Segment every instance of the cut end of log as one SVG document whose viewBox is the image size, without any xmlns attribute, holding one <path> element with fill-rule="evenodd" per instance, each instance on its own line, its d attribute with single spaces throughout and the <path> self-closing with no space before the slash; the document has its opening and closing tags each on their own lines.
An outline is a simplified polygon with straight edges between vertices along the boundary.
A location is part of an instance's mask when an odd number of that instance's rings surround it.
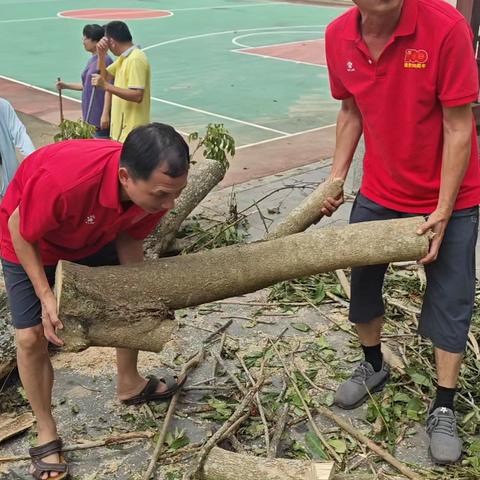
<svg viewBox="0 0 480 480">
<path fill-rule="evenodd" d="M 323 462 L 321 463 L 317 462 L 312 464 L 311 475 L 311 480 L 329 480 L 333 479 L 335 472 L 335 464 L 332 462 Z"/>
<path fill-rule="evenodd" d="M 144 265 L 105 267 L 89 267 L 64 261 L 58 264 L 56 274 L 57 311 L 64 328 L 57 333 L 64 342 L 64 350 L 76 352 L 84 350 L 90 346 L 127 348 L 159 352 L 171 338 L 173 332 L 177 327 L 172 310 L 163 301 L 157 291 L 150 289 L 157 285 L 154 278 L 150 286 L 143 281 L 143 274 L 131 280 L 126 271 L 141 269 Z"/>
</svg>

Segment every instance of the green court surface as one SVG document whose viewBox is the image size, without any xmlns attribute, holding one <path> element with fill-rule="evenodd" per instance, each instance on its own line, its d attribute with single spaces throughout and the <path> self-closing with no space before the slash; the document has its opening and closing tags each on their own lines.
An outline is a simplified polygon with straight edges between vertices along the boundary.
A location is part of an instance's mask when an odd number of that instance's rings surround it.
<svg viewBox="0 0 480 480">
<path fill-rule="evenodd" d="M 157 18 L 136 20 L 126 19 L 136 43 L 146 51 L 152 68 L 152 119 L 169 123 L 185 133 L 201 129 L 208 123 L 224 123 L 236 138 L 239 147 L 316 129 L 334 124 L 339 104 L 331 99 L 326 68 L 321 63 L 311 63 L 276 57 L 237 51 L 248 48 L 288 46 L 319 49 L 318 39 L 323 39 L 325 26 L 345 9 L 295 3 L 245 0 L 192 0 L 138 1 L 0 0 L 2 41 L 0 45 L 1 74 L 6 77 L 52 91 L 57 77 L 72 82 L 77 82 L 88 57 L 81 44 L 81 30 L 86 23 L 105 23 L 107 18 L 78 19 L 58 16 L 59 12 L 71 10 L 109 8 L 120 12 L 127 7 L 170 11 L 173 15 Z M 79 98 L 78 92 L 64 91 L 71 98 Z M 313 56 L 322 57 L 321 52 L 313 51 Z"/>
</svg>

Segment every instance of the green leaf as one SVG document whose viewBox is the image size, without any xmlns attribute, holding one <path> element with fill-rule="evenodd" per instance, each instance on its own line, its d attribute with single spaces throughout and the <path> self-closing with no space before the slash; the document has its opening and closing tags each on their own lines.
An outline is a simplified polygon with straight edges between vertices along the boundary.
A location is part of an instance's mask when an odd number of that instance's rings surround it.
<svg viewBox="0 0 480 480">
<path fill-rule="evenodd" d="M 219 414 L 220 418 L 228 418 L 232 414 L 232 410 L 228 405 L 226 402 L 216 399 L 213 398 L 208 400 L 208 404 Z"/>
<path fill-rule="evenodd" d="M 327 454 L 323 448 L 323 446 L 320 440 L 317 435 L 311 432 L 307 432 L 305 436 L 305 440 L 306 446 L 309 452 L 313 458 L 318 459 L 324 460 L 328 460 L 329 458 Z"/>
<path fill-rule="evenodd" d="M 411 400 L 411 397 L 410 396 L 406 394 L 401 392 L 398 392 L 394 395 L 393 400 L 394 402 L 398 402 L 407 403 Z"/>
<path fill-rule="evenodd" d="M 185 430 L 176 428 L 173 434 L 170 432 L 167 433 L 165 440 L 165 442 L 169 448 L 168 447 L 168 452 L 172 453 L 188 444 L 189 440 L 185 434 Z"/>
<path fill-rule="evenodd" d="M 319 304 L 320 303 L 325 299 L 326 295 L 326 291 L 325 286 L 323 282 L 316 286 L 315 293 L 313 299 L 315 304 Z"/>
<path fill-rule="evenodd" d="M 337 453 L 342 454 L 346 452 L 347 448 L 347 446 L 344 440 L 338 439 L 331 439 L 327 441 L 334 449 Z"/>
<path fill-rule="evenodd" d="M 307 332 L 311 330 L 311 327 L 308 325 L 304 323 L 293 323 L 289 324 L 295 329 L 302 332 Z"/>
<path fill-rule="evenodd" d="M 429 386 L 431 382 L 430 381 L 426 376 L 422 374 L 417 372 L 414 372 L 410 374 L 411 378 L 414 382 L 415 383 L 419 385 Z"/>
<path fill-rule="evenodd" d="M 473 441 L 468 448 L 469 453 L 474 454 L 476 454 L 480 456 L 480 439 L 477 439 Z"/>
<path fill-rule="evenodd" d="M 296 441 L 294 441 L 292 446 L 293 456 L 294 458 L 305 459 L 310 459 L 311 455 L 306 450 L 304 446 L 300 442 Z"/>
<path fill-rule="evenodd" d="M 423 408 L 423 404 L 419 398 L 414 397 L 412 398 L 411 398 L 407 405 L 407 414 L 408 418 L 415 420 L 419 420 L 419 414 Z"/>
<path fill-rule="evenodd" d="M 320 348 L 321 350 L 325 349 L 329 349 L 331 348 L 329 343 L 324 335 L 321 335 L 315 342 Z"/>
<path fill-rule="evenodd" d="M 462 420 L 462 424 L 465 425 L 473 418 L 475 417 L 477 412 L 474 410 L 472 411 L 471 411 L 464 416 Z"/>
<path fill-rule="evenodd" d="M 327 406 L 329 407 L 333 405 L 334 403 L 335 395 L 333 392 L 330 392 L 326 393 L 323 399 L 323 403 Z"/>
</svg>

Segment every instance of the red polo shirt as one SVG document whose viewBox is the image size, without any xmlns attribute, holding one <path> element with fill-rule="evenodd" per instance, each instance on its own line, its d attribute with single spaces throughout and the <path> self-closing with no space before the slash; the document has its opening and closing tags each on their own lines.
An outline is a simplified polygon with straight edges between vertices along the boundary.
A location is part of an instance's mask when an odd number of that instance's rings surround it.
<svg viewBox="0 0 480 480">
<path fill-rule="evenodd" d="M 24 239 L 32 243 L 39 243 L 43 264 L 54 265 L 61 259 L 77 260 L 91 255 L 116 238 L 120 232 L 126 232 L 134 238 L 140 240 L 148 236 L 165 212 L 152 215 L 133 204 L 125 210 L 120 200 L 118 174 L 119 162 L 122 144 L 108 140 L 72 140 L 46 146 L 34 152 L 23 161 L 9 186 L 0 208 L 1 250 L 2 258 L 11 262 L 20 263 L 15 253 L 8 227 L 8 219 L 18 205 L 20 210 L 20 232 Z"/>
<path fill-rule="evenodd" d="M 442 107 L 452 107 L 471 103 L 478 98 L 478 74 L 472 44 L 472 34 L 463 16 L 444 0 L 404 0 L 401 17 L 394 33 L 377 62 L 373 61 L 360 32 L 360 12 L 355 6 L 330 24 L 326 32 L 326 49 L 332 95 L 337 99 L 345 99 L 353 96 L 362 115 L 365 145 L 364 173 L 360 192 L 380 205 L 399 211 L 417 213 L 430 213 L 436 208 L 439 194 L 443 141 L 443 118 Z M 475 125 L 472 117 L 472 142 L 470 163 L 457 198 L 455 210 L 480 204 L 480 170 Z"/>
</svg>

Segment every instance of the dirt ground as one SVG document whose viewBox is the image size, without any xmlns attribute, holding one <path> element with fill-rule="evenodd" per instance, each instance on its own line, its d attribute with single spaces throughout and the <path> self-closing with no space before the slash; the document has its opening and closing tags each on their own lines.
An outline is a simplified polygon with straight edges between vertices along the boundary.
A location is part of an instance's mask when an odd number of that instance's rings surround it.
<svg viewBox="0 0 480 480">
<path fill-rule="evenodd" d="M 287 328 L 281 339 L 287 344 L 307 345 L 313 339 L 324 338 L 342 374 L 346 375 L 358 359 L 358 344 L 352 342 L 345 303 L 333 301 L 320 305 L 317 309 L 304 308 L 287 313 L 274 305 L 266 306 L 269 289 L 252 294 L 177 312 L 179 327 L 175 336 L 161 353 L 142 353 L 140 357 L 141 371 L 146 374 L 155 374 L 162 368 L 179 371 L 181 364 L 199 349 L 205 339 L 217 328 L 229 320 L 233 321 L 227 330 L 227 346 L 232 356 L 225 361 L 231 370 L 241 376 L 233 351 L 245 356 L 257 352 L 265 338 L 276 338 Z M 57 353 L 52 356 L 56 379 L 54 390 L 54 414 L 65 444 L 70 445 L 92 441 L 115 434 L 137 431 L 159 432 L 167 406 L 163 404 L 127 408 L 115 399 L 115 360 L 113 348 L 91 348 L 81 353 Z M 224 211 L 234 190 L 239 210 L 248 209 L 250 240 L 257 240 L 265 234 L 265 223 L 273 225 L 307 195 L 311 188 L 328 175 L 329 161 L 319 163 L 212 193 L 196 212 L 218 213 Z M 96 448 L 75 450 L 68 453 L 73 479 L 86 480 L 139 479 L 149 463 L 154 447 L 154 439 L 145 439 L 122 444 Z M 211 381 L 214 369 L 212 357 L 208 357 L 189 377 L 170 430 L 183 430 L 190 444 L 201 443 L 224 422 L 206 417 L 201 413 L 212 403 L 213 393 L 224 392 L 224 399 L 232 395 L 234 390 L 220 367 L 213 389 Z M 429 469 L 433 467 L 427 455 L 427 439 L 422 423 L 415 423 L 412 432 L 397 445 L 396 456 L 400 459 Z M 0 407 L 0 412 L 20 413 L 29 410 L 17 381 L 13 378 L 0 391 L 4 403 Z M 0 456 L 24 455 L 35 437 L 33 429 L 1 443 Z M 291 454 L 293 444 L 303 445 L 309 429 L 308 423 L 303 422 L 289 426 L 280 447 L 280 454 Z M 36 119 L 22 116 L 37 146 L 47 143 L 54 130 L 52 126 Z M 314 381 L 325 388 L 324 392 L 312 391 L 310 395 L 322 397 L 332 393 L 339 381 L 329 375 L 328 365 L 320 363 Z M 0 479 L 27 479 L 28 462 L 18 461 L 10 463 L 0 463 Z M 369 429 L 366 405 L 348 412 L 331 407 L 335 413 L 351 420 L 359 430 Z M 346 224 L 351 204 L 351 198 L 341 209 L 333 220 L 322 221 L 319 227 L 331 224 Z M 171 466 L 164 465 L 158 468 L 155 478 L 162 480 L 175 480 L 179 478 Z M 339 428 L 321 416 L 314 417 L 321 431 L 337 434 Z M 282 377 L 274 375 L 265 389 L 274 392 L 281 390 Z M 355 472 L 369 472 L 366 454 L 357 458 L 360 467 Z M 451 478 L 448 470 L 432 470 L 431 478 L 446 479 Z M 260 437 L 247 448 L 262 453 L 262 441 Z M 261 214 L 251 204 L 266 197 L 259 205 Z M 169 464 L 168 455 L 162 458 L 162 463 Z M 386 468 L 391 475 L 377 478 L 397 478 Z M 389 345 L 394 349 L 396 343 L 393 338 Z M 345 328 L 332 328 L 334 322 Z"/>
</svg>

